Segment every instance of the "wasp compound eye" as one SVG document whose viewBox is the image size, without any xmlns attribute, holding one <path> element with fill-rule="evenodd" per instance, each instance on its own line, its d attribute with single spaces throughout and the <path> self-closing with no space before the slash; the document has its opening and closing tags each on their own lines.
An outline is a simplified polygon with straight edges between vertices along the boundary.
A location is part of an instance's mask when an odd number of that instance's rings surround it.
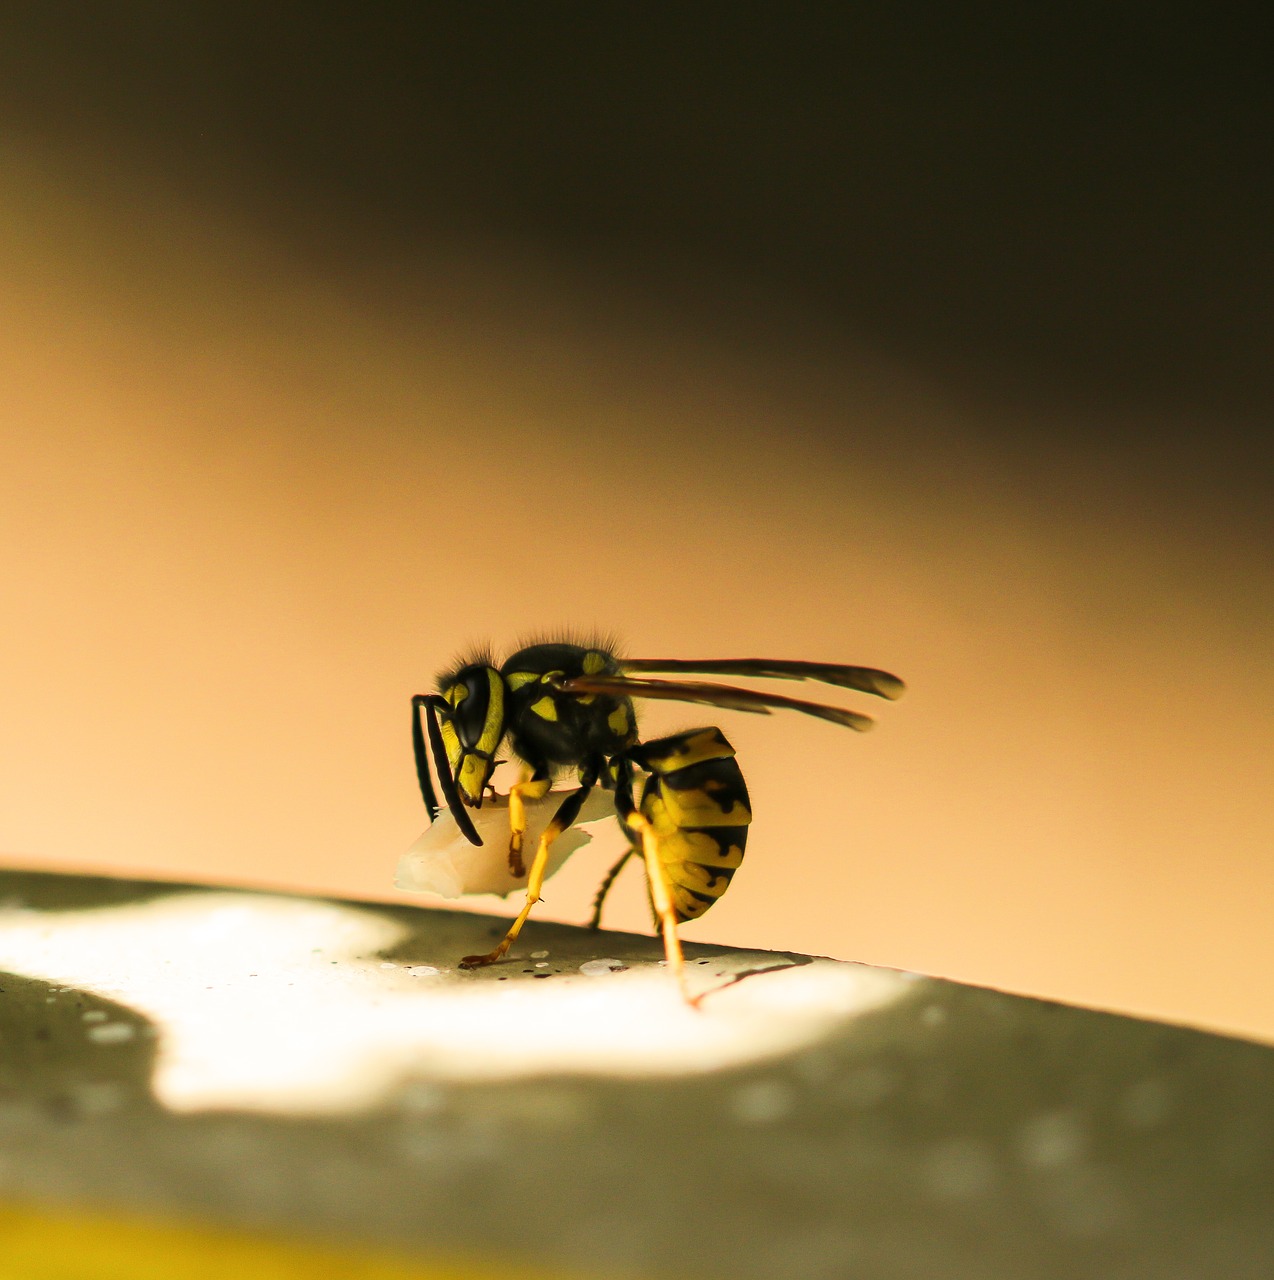
<svg viewBox="0 0 1274 1280">
<path fill-rule="evenodd" d="M 503 737 L 505 724 L 504 683 L 500 673 L 492 667 L 477 664 L 461 668 L 447 683 L 442 694 L 449 710 L 440 715 L 440 727 L 457 789 L 467 805 L 480 806 L 483 792 L 494 766 L 495 753 Z"/>
</svg>

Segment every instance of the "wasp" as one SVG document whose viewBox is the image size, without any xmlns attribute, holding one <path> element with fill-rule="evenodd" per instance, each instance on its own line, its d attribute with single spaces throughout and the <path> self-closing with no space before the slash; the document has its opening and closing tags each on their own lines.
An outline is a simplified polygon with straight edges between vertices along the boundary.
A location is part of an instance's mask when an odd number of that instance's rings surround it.
<svg viewBox="0 0 1274 1280">
<path fill-rule="evenodd" d="M 599 927 L 603 901 L 623 865 L 635 854 L 643 859 L 653 911 L 662 935 L 668 964 L 685 990 L 678 924 L 701 917 L 725 892 L 743 859 L 752 812 L 747 788 L 732 747 L 720 729 L 712 725 L 645 742 L 640 741 L 633 699 L 671 700 L 759 714 L 787 708 L 863 732 L 874 724 L 871 718 L 848 709 L 715 682 L 665 678 L 676 675 L 809 680 L 891 699 L 901 696 L 904 682 L 888 672 L 868 667 L 767 659 L 705 660 L 620 658 L 608 644 L 541 642 L 522 647 L 497 667 L 489 654 L 465 661 L 438 676 L 436 692 L 412 697 L 413 748 L 421 793 L 432 821 L 440 812 L 429 768 L 430 752 L 444 799 L 462 834 L 475 845 L 482 843 L 466 810 L 480 807 L 504 747 L 521 766 L 508 796 L 510 821 L 509 866 L 515 876 L 527 875 L 527 901 L 501 941 L 490 953 L 463 957 L 462 969 L 498 963 L 513 944 L 540 895 L 551 843 L 575 821 L 590 790 L 599 786 L 613 792 L 617 819 L 629 843 L 626 851 L 605 877 L 594 902 L 592 927 Z M 526 801 L 546 798 L 556 777 L 575 771 L 579 786 L 565 794 L 526 864 Z"/>
</svg>

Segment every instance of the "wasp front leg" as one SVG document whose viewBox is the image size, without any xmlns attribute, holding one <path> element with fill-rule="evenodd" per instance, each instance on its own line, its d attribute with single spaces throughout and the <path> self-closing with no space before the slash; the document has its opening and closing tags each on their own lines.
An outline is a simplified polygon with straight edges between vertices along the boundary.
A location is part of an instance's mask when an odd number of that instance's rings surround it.
<svg viewBox="0 0 1274 1280">
<path fill-rule="evenodd" d="M 552 842 L 576 820 L 589 793 L 597 780 L 598 767 L 593 766 L 581 773 L 579 788 L 569 793 L 562 802 L 540 838 L 528 878 L 526 903 L 499 945 L 491 953 L 463 957 L 460 962 L 460 968 L 471 969 L 496 963 L 505 955 L 519 934 L 534 905 L 539 900 L 548 862 L 549 852 Z"/>
<path fill-rule="evenodd" d="M 523 858 L 524 837 L 527 827 L 525 801 L 542 799 L 548 793 L 551 781 L 546 767 L 525 768 L 517 782 L 510 788 L 509 801 L 510 841 L 508 855 L 509 872 L 518 879 L 527 874 Z"/>
</svg>

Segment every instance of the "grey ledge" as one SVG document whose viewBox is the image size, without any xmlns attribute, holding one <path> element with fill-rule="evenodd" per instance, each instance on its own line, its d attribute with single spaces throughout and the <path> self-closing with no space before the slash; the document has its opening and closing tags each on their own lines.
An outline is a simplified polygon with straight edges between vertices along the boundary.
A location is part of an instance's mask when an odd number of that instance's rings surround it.
<svg viewBox="0 0 1274 1280">
<path fill-rule="evenodd" d="M 455 968 L 459 955 L 488 949 L 504 922 L 473 914 L 144 882 L 13 872 L 0 874 L 0 1102 L 0 1188 L 7 1197 L 50 1204 L 81 1203 L 480 1259 L 505 1258 L 586 1276 L 1030 1280 L 1266 1279 L 1274 1274 L 1274 1050 L 1240 1040 L 885 970 L 800 956 L 688 945 L 692 981 L 706 996 L 698 1013 L 678 1003 L 654 938 L 530 923 L 508 963 L 470 975 Z"/>
</svg>

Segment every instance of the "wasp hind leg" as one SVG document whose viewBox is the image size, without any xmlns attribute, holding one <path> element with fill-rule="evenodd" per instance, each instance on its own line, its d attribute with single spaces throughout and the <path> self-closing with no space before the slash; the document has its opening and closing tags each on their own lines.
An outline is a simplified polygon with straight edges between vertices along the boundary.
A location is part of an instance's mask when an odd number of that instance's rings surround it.
<svg viewBox="0 0 1274 1280">
<path fill-rule="evenodd" d="M 631 765 L 623 760 L 620 768 L 615 797 L 620 821 L 634 846 L 628 853 L 641 851 L 653 907 L 661 931 L 667 965 L 674 975 L 684 999 L 691 1005 L 697 1005 L 697 1001 L 691 997 L 686 985 L 683 954 L 676 930 L 678 920 L 660 856 L 658 836 L 653 825 L 633 801 Z M 629 855 L 625 854 L 599 890 L 595 911 L 599 919 L 601 903 L 613 880 Z"/>
<path fill-rule="evenodd" d="M 579 788 L 569 793 L 558 808 L 539 840 L 528 878 L 526 902 L 503 939 L 494 950 L 486 954 L 463 957 L 459 963 L 461 968 L 472 969 L 496 963 L 506 954 L 516 939 L 535 904 L 539 900 L 552 842 L 575 821 L 588 794 L 597 780 L 598 768 L 591 767 L 581 775 Z"/>
<path fill-rule="evenodd" d="M 594 898 L 592 915 L 587 927 L 591 930 L 596 931 L 600 928 L 603 903 L 618 876 L 628 861 L 636 852 L 635 848 L 631 847 L 625 851 L 611 868 L 601 883 Z"/>
<path fill-rule="evenodd" d="M 676 925 L 702 916 L 727 889 L 743 857 L 751 811 L 745 783 L 731 746 L 718 729 L 709 727 L 630 747 L 625 759 L 626 785 L 616 790 L 621 819 L 634 845 L 639 845 L 645 863 L 652 904 L 664 941 L 667 960 L 685 994 L 684 967 Z M 649 771 L 638 808 L 632 803 L 631 766 L 636 765 Z"/>
</svg>

